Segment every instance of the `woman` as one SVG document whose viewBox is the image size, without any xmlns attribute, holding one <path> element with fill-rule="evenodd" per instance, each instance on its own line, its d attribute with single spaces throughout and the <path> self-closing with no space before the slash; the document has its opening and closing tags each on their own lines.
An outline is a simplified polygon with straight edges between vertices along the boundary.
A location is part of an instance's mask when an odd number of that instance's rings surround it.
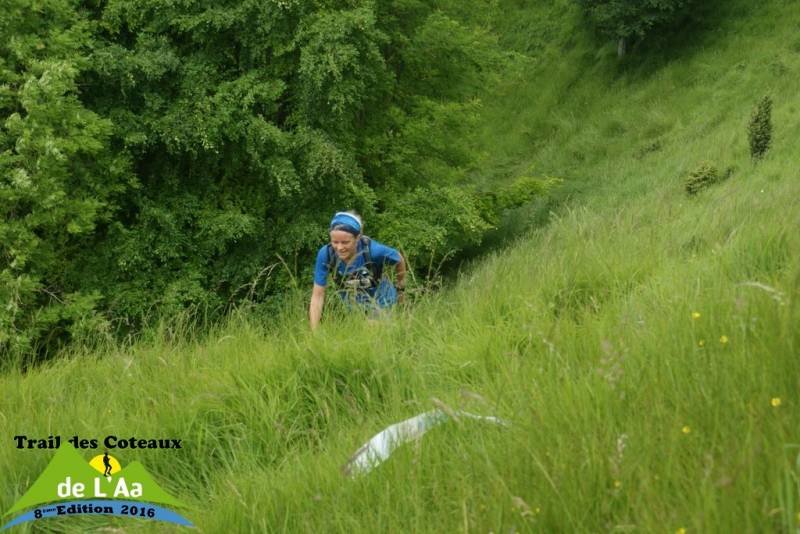
<svg viewBox="0 0 800 534">
<path fill-rule="evenodd" d="M 335 288 L 345 302 L 359 306 L 368 311 L 373 311 L 392 306 L 398 300 L 402 302 L 405 283 L 406 266 L 402 255 L 396 250 L 371 239 L 363 235 L 361 218 L 355 212 L 337 212 L 329 225 L 330 243 L 320 248 L 317 254 L 312 295 L 309 310 L 310 325 L 313 331 L 319 324 L 323 308 L 328 275 L 333 278 Z M 396 287 L 383 275 L 386 264 L 395 266 L 396 274 Z"/>
</svg>

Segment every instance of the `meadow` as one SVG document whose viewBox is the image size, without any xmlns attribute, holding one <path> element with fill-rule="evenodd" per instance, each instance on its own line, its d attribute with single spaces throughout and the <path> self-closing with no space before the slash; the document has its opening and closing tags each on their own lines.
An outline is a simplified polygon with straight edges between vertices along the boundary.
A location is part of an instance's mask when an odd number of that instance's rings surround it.
<svg viewBox="0 0 800 534">
<path fill-rule="evenodd" d="M 117 454 L 121 462 L 140 460 L 165 489 L 186 503 L 185 515 L 205 532 L 795 532 L 800 524 L 800 180 L 796 158 L 800 150 L 800 111 L 796 93 L 800 74 L 800 14 L 793 2 L 773 0 L 759 4 L 736 0 L 671 41 L 644 45 L 622 61 L 580 27 L 580 17 L 568 1 L 530 7 L 506 1 L 490 24 L 517 59 L 484 99 L 475 179 L 489 185 L 529 172 L 561 178 L 563 185 L 548 198 L 508 215 L 494 240 L 441 291 L 426 292 L 388 318 L 372 324 L 352 315 L 329 313 L 317 333 L 308 332 L 303 283 L 277 317 L 261 317 L 244 306 L 224 324 L 200 328 L 178 318 L 132 342 L 71 353 L 27 370 L 8 364 L 0 377 L 0 474 L 0 509 L 8 510 L 47 465 L 52 452 L 14 449 L 13 435 L 178 437 L 186 444 L 181 451 L 147 450 Z M 510 422 L 507 428 L 462 418 L 443 424 L 362 477 L 346 478 L 341 469 L 358 447 L 387 425 L 437 407 L 500 417 Z M 747 146 L 747 122 L 754 105 L 765 93 L 773 97 L 774 144 L 763 160 L 752 162 Z M 138 520 L 74 519 L 36 523 L 37 531 L 66 531 L 172 531 L 172 527 Z M 688 174 L 704 161 L 731 175 L 691 197 L 683 189 Z"/>
</svg>

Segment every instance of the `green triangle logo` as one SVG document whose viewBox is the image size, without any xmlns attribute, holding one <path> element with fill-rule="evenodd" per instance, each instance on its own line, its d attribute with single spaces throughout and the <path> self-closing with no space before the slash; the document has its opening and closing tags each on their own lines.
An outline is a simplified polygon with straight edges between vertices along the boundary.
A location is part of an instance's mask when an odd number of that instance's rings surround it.
<svg viewBox="0 0 800 534">
<path fill-rule="evenodd" d="M 84 459 L 72 445 L 67 444 L 60 447 L 46 468 L 28 490 L 4 516 L 41 504 L 80 499 L 114 498 L 179 506 L 186 506 L 162 489 L 154 480 L 141 463 L 133 462 L 110 477 L 104 477 Z"/>
</svg>

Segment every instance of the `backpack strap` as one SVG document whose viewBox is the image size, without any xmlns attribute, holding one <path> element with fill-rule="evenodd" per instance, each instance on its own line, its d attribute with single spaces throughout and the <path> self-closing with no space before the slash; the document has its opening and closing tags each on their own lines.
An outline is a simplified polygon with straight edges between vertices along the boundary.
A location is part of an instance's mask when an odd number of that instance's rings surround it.
<svg viewBox="0 0 800 534">
<path fill-rule="evenodd" d="M 367 236 L 362 236 L 361 239 L 363 245 L 365 265 L 371 272 L 374 278 L 376 285 L 380 282 L 383 272 L 383 264 L 373 263 L 371 252 L 371 239 Z"/>
<path fill-rule="evenodd" d="M 342 280 L 342 276 L 339 272 L 338 267 L 341 261 L 338 257 L 334 252 L 331 244 L 327 244 L 327 267 L 328 273 L 333 277 L 334 285 L 340 288 Z"/>
</svg>

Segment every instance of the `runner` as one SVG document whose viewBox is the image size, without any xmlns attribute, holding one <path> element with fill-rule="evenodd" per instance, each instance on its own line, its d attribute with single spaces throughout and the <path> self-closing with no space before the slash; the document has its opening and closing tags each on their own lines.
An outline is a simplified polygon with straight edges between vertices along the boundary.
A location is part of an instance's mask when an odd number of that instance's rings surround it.
<svg viewBox="0 0 800 534">
<path fill-rule="evenodd" d="M 338 294 L 350 307 L 356 306 L 372 316 L 402 300 L 405 286 L 406 265 L 402 255 L 396 250 L 363 235 L 363 224 L 359 215 L 354 212 L 337 212 L 329 225 L 330 243 L 320 248 L 317 254 L 314 277 L 314 282 L 309 310 L 310 325 L 313 331 L 319 324 L 323 308 L 328 275 L 331 275 Z M 384 268 L 386 264 L 395 266 L 396 276 L 396 286 L 384 275 Z"/>
</svg>

